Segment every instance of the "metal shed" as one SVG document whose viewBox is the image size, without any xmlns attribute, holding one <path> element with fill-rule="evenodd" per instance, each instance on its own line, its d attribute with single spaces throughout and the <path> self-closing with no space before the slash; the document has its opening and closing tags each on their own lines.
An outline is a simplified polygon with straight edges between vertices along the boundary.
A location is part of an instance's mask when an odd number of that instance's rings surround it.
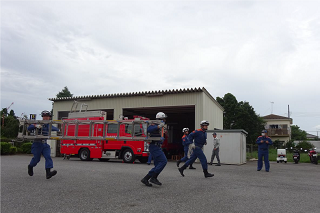
<svg viewBox="0 0 320 213">
<path fill-rule="evenodd" d="M 215 132 L 217 133 L 217 138 L 220 138 L 220 151 L 219 149 L 220 160 L 222 164 L 237 164 L 241 165 L 246 163 L 246 137 L 248 133 L 245 130 L 241 129 L 232 129 L 228 130 L 208 130 L 207 133 L 207 144 L 204 148 L 204 154 L 205 154 L 208 161 L 209 163 L 210 161 L 213 148 L 213 138 L 212 133 Z M 216 157 L 213 162 L 213 163 L 217 163 Z"/>
</svg>

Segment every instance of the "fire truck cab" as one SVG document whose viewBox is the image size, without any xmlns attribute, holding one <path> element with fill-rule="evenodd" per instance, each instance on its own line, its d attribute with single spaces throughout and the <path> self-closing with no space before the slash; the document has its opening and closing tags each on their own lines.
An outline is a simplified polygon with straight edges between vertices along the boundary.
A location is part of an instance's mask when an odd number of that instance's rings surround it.
<svg viewBox="0 0 320 213">
<path fill-rule="evenodd" d="M 149 146 L 147 142 L 142 140 L 129 140 L 134 136 L 146 137 L 147 133 L 147 125 L 142 123 L 136 123 L 111 121 L 104 124 L 100 123 L 95 124 L 94 121 L 106 121 L 106 113 L 102 111 L 87 111 L 85 112 L 75 112 L 69 113 L 66 124 L 64 125 L 63 136 L 79 136 L 80 139 L 73 140 L 61 139 L 61 144 L 60 153 L 66 156 L 70 157 L 70 155 L 78 155 L 82 161 L 89 161 L 95 158 L 97 158 L 102 161 L 106 161 L 110 159 L 123 159 L 123 162 L 128 163 L 132 163 L 137 159 L 142 163 L 147 163 L 149 152 Z M 149 120 L 148 118 L 137 116 L 132 119 L 123 119 L 126 121 Z M 104 138 L 100 140 L 86 140 L 83 138 L 92 136 Z M 85 123 L 83 121 L 93 122 L 93 124 Z M 81 123 L 76 124 L 77 120 Z M 128 140 L 123 139 L 127 136 Z M 73 120 L 76 123 L 72 123 Z"/>
</svg>

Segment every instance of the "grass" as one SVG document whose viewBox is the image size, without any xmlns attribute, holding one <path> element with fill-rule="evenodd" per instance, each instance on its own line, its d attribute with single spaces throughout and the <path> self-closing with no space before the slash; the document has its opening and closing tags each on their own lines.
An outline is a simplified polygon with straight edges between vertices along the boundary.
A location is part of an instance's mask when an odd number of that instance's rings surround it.
<svg viewBox="0 0 320 213">
<path fill-rule="evenodd" d="M 300 153 L 300 159 L 299 163 L 310 163 L 310 159 L 307 153 Z M 269 152 L 269 161 L 276 161 L 277 155 L 277 150 L 275 149 L 270 149 Z M 258 153 L 259 152 L 255 151 L 251 153 L 247 152 L 247 158 L 249 159 L 254 158 L 258 159 Z M 293 153 L 291 153 L 287 151 L 287 161 L 289 162 L 293 162 Z"/>
</svg>

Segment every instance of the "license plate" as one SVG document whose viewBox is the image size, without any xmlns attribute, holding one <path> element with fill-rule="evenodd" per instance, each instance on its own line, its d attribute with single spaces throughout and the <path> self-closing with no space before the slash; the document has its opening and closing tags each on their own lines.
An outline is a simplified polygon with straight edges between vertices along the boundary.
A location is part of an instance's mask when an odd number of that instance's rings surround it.
<svg viewBox="0 0 320 213">
<path fill-rule="evenodd" d="M 297 157 L 294 157 L 294 159 L 297 159 Z"/>
<path fill-rule="evenodd" d="M 317 157 L 317 154 L 313 154 L 313 157 Z"/>
</svg>

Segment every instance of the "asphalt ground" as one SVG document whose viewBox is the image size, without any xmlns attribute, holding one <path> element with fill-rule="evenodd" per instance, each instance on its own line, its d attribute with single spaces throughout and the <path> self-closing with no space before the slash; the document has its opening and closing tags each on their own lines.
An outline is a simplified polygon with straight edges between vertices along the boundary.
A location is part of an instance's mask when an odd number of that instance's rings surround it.
<svg viewBox="0 0 320 213">
<path fill-rule="evenodd" d="M 118 160 L 103 162 L 96 160 L 84 162 L 76 158 L 65 160 L 61 158 L 53 158 L 54 168 L 58 171 L 57 175 L 48 180 L 45 178 L 44 157 L 34 169 L 35 174 L 31 178 L 27 173 L 27 166 L 32 157 L 31 155 L 14 155 L 12 156 L 1 156 L 1 213 L 29 213 L 33 212 L 50 213 L 104 212 L 108 213 L 127 212 L 182 212 L 186 213 L 221 212 L 320 212 L 320 166 L 309 163 L 299 163 L 301 164 L 271 162 L 270 172 L 256 171 L 256 162 L 248 162 L 244 165 L 224 165 L 220 167 L 208 165 L 210 172 L 216 174 L 211 178 L 204 178 L 200 163 L 195 163 L 196 170 L 185 170 L 185 178 L 180 175 L 175 162 L 169 162 L 158 178 L 164 185 L 148 187 L 139 182 L 153 166 L 136 162 L 135 164 L 125 164 Z"/>
</svg>

